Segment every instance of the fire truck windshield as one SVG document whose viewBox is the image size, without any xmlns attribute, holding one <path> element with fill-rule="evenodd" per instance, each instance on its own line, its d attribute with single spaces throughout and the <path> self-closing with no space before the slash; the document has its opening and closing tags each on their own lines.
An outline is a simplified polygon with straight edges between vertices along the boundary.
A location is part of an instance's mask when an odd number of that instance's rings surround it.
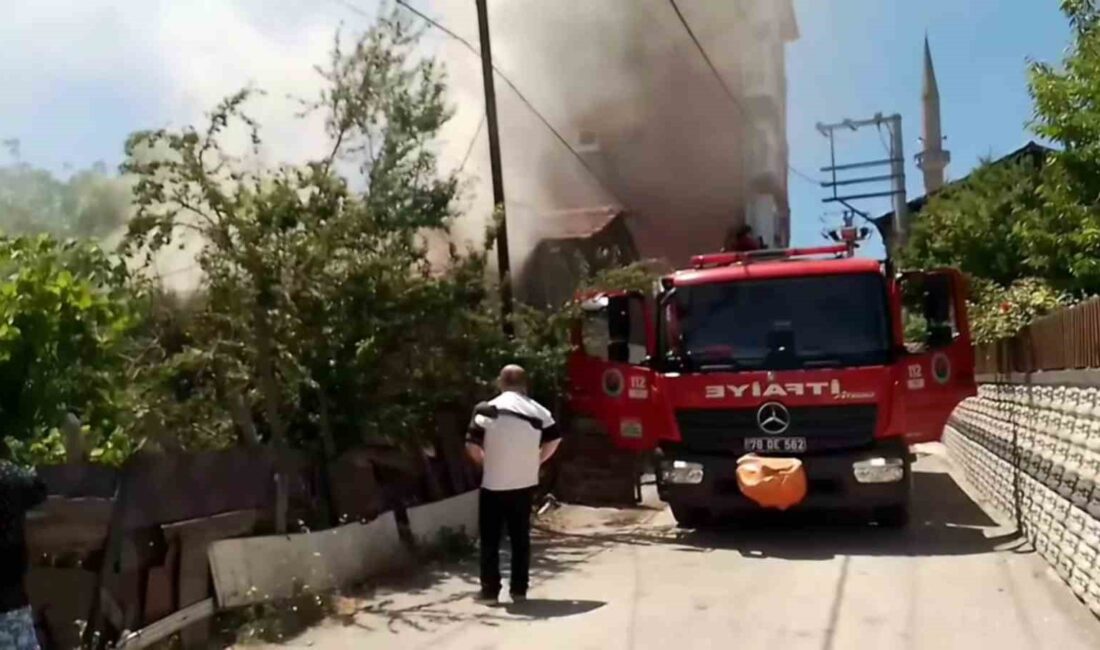
<svg viewBox="0 0 1100 650">
<path fill-rule="evenodd" d="M 677 287 L 671 301 L 662 310 L 666 360 L 686 370 L 715 371 L 746 369 L 770 370 L 888 364 L 891 352 L 889 319 L 883 278 L 876 274 L 811 276 L 739 281 Z"/>
</svg>

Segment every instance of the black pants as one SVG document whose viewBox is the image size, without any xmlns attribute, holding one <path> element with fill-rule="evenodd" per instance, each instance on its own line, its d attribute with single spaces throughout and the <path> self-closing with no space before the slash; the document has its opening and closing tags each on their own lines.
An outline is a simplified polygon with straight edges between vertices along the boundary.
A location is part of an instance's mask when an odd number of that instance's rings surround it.
<svg viewBox="0 0 1100 650">
<path fill-rule="evenodd" d="M 528 590 L 530 558 L 530 523 L 533 488 L 499 491 L 481 489 L 479 501 L 479 523 L 482 593 L 491 596 L 499 593 L 501 586 L 499 551 L 502 531 L 506 527 L 511 543 L 511 561 L 510 590 L 512 594 L 525 595 Z"/>
</svg>

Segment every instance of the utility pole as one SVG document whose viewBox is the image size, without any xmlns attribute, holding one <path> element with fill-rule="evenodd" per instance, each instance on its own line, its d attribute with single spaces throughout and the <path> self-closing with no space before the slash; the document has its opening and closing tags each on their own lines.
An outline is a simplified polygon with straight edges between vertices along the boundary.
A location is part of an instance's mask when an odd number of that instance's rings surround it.
<svg viewBox="0 0 1100 650">
<path fill-rule="evenodd" d="M 856 215 L 869 219 L 867 213 L 854 207 L 851 201 L 891 196 L 893 203 L 892 237 L 887 243 L 890 254 L 896 253 L 905 244 L 908 221 L 908 208 L 906 192 L 901 116 L 897 114 L 886 117 L 879 113 L 872 118 L 859 120 L 847 119 L 834 124 L 817 124 L 817 130 L 830 140 L 831 165 L 820 170 L 831 174 L 831 180 L 820 183 L 823 188 L 832 188 L 832 196 L 822 199 L 824 203 L 839 203 Z M 870 125 L 881 129 L 884 125 L 891 134 L 888 159 L 842 164 L 836 164 L 836 150 L 835 131 L 845 129 L 855 132 Z M 839 194 L 838 188 L 847 186 L 891 182 L 891 190 L 843 195 Z M 890 173 L 856 178 L 838 178 L 838 172 L 889 166 Z"/>
<path fill-rule="evenodd" d="M 894 214 L 893 219 L 894 243 L 894 252 L 901 250 L 907 242 L 908 214 L 908 207 L 905 178 L 903 144 L 901 116 L 896 114 L 889 118 L 889 129 L 891 133 L 891 146 L 892 170 L 894 194 Z"/>
<path fill-rule="evenodd" d="M 497 227 L 497 255 L 500 280 L 501 312 L 504 334 L 511 339 L 515 335 L 513 319 L 513 301 L 507 231 L 507 224 L 498 123 L 488 10 L 486 0 L 476 0 L 478 16 L 482 68 L 485 99 L 486 123 L 489 139 L 494 208 L 494 217 L 499 209 L 500 218 Z"/>
</svg>

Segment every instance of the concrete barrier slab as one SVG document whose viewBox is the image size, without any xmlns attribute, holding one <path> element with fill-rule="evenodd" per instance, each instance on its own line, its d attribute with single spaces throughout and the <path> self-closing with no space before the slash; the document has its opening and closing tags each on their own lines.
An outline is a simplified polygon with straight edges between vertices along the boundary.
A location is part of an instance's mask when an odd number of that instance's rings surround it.
<svg viewBox="0 0 1100 650">
<path fill-rule="evenodd" d="M 478 491 L 474 490 L 444 500 L 415 507 L 408 510 L 409 525 L 413 537 L 417 544 L 430 545 L 437 540 L 441 531 L 445 529 L 461 533 L 471 538 L 476 538 L 478 529 Z"/>
<path fill-rule="evenodd" d="M 400 540 L 395 519 L 392 513 L 387 513 L 367 524 L 355 523 L 319 532 L 225 540 L 213 543 L 209 550 L 209 559 L 219 606 L 225 608 L 293 597 L 305 591 L 315 593 L 351 586 L 373 576 L 399 568 L 409 563 L 411 556 Z"/>
</svg>

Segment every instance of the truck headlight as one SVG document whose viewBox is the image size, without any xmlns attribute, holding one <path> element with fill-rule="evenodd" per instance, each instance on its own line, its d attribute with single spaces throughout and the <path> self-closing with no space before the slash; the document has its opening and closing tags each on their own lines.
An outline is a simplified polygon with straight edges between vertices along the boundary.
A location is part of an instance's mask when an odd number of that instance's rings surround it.
<svg viewBox="0 0 1100 650">
<path fill-rule="evenodd" d="M 858 483 L 888 483 L 901 481 L 904 477 L 905 473 L 904 460 L 897 458 L 873 458 L 853 463 L 853 474 Z"/>
<path fill-rule="evenodd" d="M 703 464 L 677 460 L 676 461 L 666 462 L 661 465 L 662 482 L 672 484 L 698 484 L 703 481 L 704 473 Z"/>
</svg>

